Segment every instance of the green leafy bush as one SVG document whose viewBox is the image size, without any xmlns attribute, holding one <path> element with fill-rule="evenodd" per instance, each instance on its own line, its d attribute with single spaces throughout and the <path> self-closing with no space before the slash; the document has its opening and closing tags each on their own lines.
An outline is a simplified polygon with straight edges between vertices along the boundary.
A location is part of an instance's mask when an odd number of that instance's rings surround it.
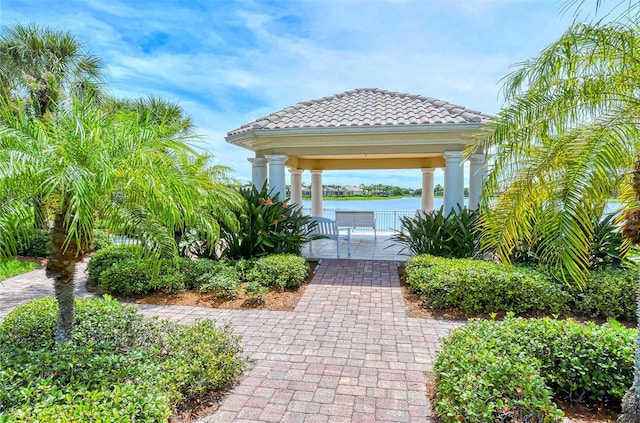
<svg viewBox="0 0 640 423">
<path fill-rule="evenodd" d="M 151 283 L 153 273 L 151 268 L 144 259 L 124 259 L 112 264 L 113 265 L 101 272 L 99 279 L 99 285 L 106 293 L 114 295 L 133 296 L 137 296 L 147 294 L 153 290 Z"/>
<path fill-rule="evenodd" d="M 480 422 L 509 421 L 560 421 L 562 414 L 552 401 L 553 397 L 583 402 L 589 405 L 604 404 L 610 406 L 618 405 L 633 376 L 634 331 L 615 324 L 600 326 L 590 323 L 584 325 L 565 320 L 541 319 L 524 319 L 508 316 L 504 321 L 475 320 L 455 330 L 443 342 L 443 348 L 438 354 L 434 367 L 437 382 L 436 411 L 443 422 L 469 421 Z"/>
<path fill-rule="evenodd" d="M 191 399 L 208 391 L 225 389 L 234 380 L 235 375 L 242 373 L 244 366 L 244 361 L 237 355 L 240 350 L 238 346 L 239 338 L 233 336 L 229 325 L 218 327 L 210 320 L 198 320 L 195 325 L 187 326 L 170 325 L 168 333 L 166 349 L 170 352 L 165 361 L 164 365 L 181 371 L 169 372 L 166 376 L 165 383 L 178 391 L 181 399 Z"/>
<path fill-rule="evenodd" d="M 451 259 L 426 255 L 409 258 L 406 268 L 406 279 L 412 291 L 418 293 L 431 308 L 438 309 L 454 307 L 466 312 L 486 312 L 511 311 L 520 313 L 532 311 L 544 311 L 557 314 L 563 314 L 569 311 L 568 305 L 569 297 L 560 284 L 541 272 L 531 268 L 514 266 L 508 267 L 497 263 L 468 259 Z"/>
<path fill-rule="evenodd" d="M 93 237 L 91 245 L 91 251 L 97 251 L 111 246 L 115 244 L 112 239 L 110 234 L 104 230 L 96 229 L 93 234 Z"/>
<path fill-rule="evenodd" d="M 266 298 L 269 291 L 269 286 L 264 284 L 261 280 L 253 280 L 246 283 L 245 288 L 245 292 L 247 296 L 255 301 L 264 302 L 266 301 Z"/>
<path fill-rule="evenodd" d="M 300 256 L 289 254 L 278 254 L 259 258 L 255 262 L 252 268 L 248 271 L 246 282 L 251 283 L 259 282 L 261 286 L 272 286 L 281 291 L 287 288 L 297 288 L 305 281 L 309 271 L 309 266 L 305 258 Z"/>
<path fill-rule="evenodd" d="M 599 271 L 591 273 L 584 289 L 572 288 L 571 293 L 573 300 L 573 311 L 592 317 L 612 318 L 630 320 L 636 318 L 636 294 L 638 290 L 638 284 L 640 268 L 634 265 L 624 269 L 612 269 Z"/>
<path fill-rule="evenodd" d="M 269 196 L 266 187 L 259 191 L 254 187 L 250 190 L 241 190 L 240 193 L 244 199 L 243 209 L 237 212 L 236 218 L 240 224 L 239 228 L 228 226 L 221 222 L 221 238 L 224 248 L 222 252 L 223 256 L 232 259 L 249 258 L 282 253 L 300 254 L 304 244 L 310 241 L 312 227 L 309 224 L 309 217 L 302 214 L 297 207 L 290 205 Z"/>
<path fill-rule="evenodd" d="M 234 299 L 241 292 L 240 277 L 234 264 L 228 261 L 221 261 L 202 258 L 196 260 L 184 259 L 180 259 L 178 266 L 180 271 L 184 276 L 186 289 L 194 289 L 203 292 L 213 293 L 215 297 L 226 299 Z"/>
<path fill-rule="evenodd" d="M 8 314 L 0 323 L 0 349 L 5 349 L 15 345 L 30 350 L 34 350 L 40 348 L 50 348 L 53 344 L 55 326 L 57 309 L 57 303 L 53 297 L 49 297 L 38 300 L 32 301 L 20 306 Z"/>
<path fill-rule="evenodd" d="M 29 303 L 12 311 L 0 324 L 0 421 L 132 421 L 149 422 L 168 421 L 171 412 L 181 401 L 192 399 L 205 392 L 225 389 L 243 370 L 244 363 L 238 341 L 228 326 L 218 327 L 208 319 L 186 327 L 172 322 L 144 318 L 133 306 L 124 306 L 109 298 L 103 299 L 76 299 L 76 326 L 72 343 L 53 345 L 53 331 L 57 309 L 55 300 L 47 298 Z"/>
<path fill-rule="evenodd" d="M 198 290 L 201 292 L 206 292 L 211 293 L 220 298 L 231 299 L 236 298 L 241 289 L 238 275 L 235 268 L 225 263 L 219 263 L 217 268 L 210 272 L 205 273 L 198 278 Z"/>
<path fill-rule="evenodd" d="M 133 296 L 144 295 L 156 291 L 171 293 L 185 291 L 185 275 L 181 273 L 178 263 L 173 260 L 145 258 L 147 259 L 124 259 L 113 264 L 101 273 L 99 279 L 99 285 L 106 293 L 114 295 Z"/>
<path fill-rule="evenodd" d="M 92 283 L 98 284 L 101 273 L 113 265 L 126 259 L 139 258 L 142 254 L 140 246 L 136 244 L 118 244 L 102 249 L 92 256 L 87 266 L 88 281 Z"/>
<path fill-rule="evenodd" d="M 401 230 L 390 237 L 393 241 L 404 246 L 402 250 L 408 250 L 412 255 L 428 254 L 436 256 L 457 258 L 472 257 L 475 252 L 478 233 L 476 226 L 479 212 L 465 208 L 445 215 L 444 206 L 434 213 L 420 213 L 413 217 L 401 216 Z"/>
<path fill-rule="evenodd" d="M 49 254 L 50 234 L 48 230 L 44 229 L 32 229 L 27 231 L 22 231 L 18 239 L 18 244 L 17 255 L 29 257 L 47 257 Z"/>
</svg>

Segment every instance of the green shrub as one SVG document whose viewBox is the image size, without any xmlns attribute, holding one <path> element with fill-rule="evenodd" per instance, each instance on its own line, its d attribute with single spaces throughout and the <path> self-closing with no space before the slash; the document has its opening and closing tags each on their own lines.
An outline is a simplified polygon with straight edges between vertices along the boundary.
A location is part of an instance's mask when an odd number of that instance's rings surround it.
<svg viewBox="0 0 640 423">
<path fill-rule="evenodd" d="M 243 208 L 237 212 L 236 217 L 240 227 L 230 226 L 221 221 L 221 238 L 225 247 L 222 253 L 224 257 L 234 259 L 259 257 L 271 254 L 289 253 L 299 255 L 304 244 L 310 241 L 312 228 L 309 224 L 310 217 L 302 214 L 298 207 L 278 201 L 277 197 L 269 197 L 266 187 L 259 191 L 254 187 L 250 190 L 241 190 L 240 193 L 244 199 Z"/>
<path fill-rule="evenodd" d="M 196 260 L 184 259 L 180 259 L 179 264 L 179 269 L 184 276 L 186 289 L 195 289 L 201 292 L 213 293 L 217 297 L 227 299 L 235 299 L 241 290 L 240 279 L 235 267 L 232 262 L 213 260 L 202 258 Z"/>
<path fill-rule="evenodd" d="M 139 421 L 150 422 L 167 421 L 171 411 L 171 405 L 167 396 L 163 394 L 163 387 L 157 380 L 157 373 L 162 370 L 151 358 L 150 352 L 138 349 L 124 353 L 101 351 L 68 343 L 57 346 L 53 349 L 42 349 L 31 351 L 23 349 L 0 350 L 0 360 L 5 370 L 0 376 L 0 410 L 5 410 L 18 421 L 38 421 L 45 422 L 68 421 Z"/>
<path fill-rule="evenodd" d="M 99 279 L 99 285 L 106 293 L 114 295 L 131 296 L 140 296 L 154 291 L 151 281 L 153 277 L 153 272 L 151 267 L 147 264 L 147 260 L 143 259 L 124 259 L 113 264 L 108 268 L 101 272 Z"/>
<path fill-rule="evenodd" d="M 181 273 L 178 262 L 173 260 L 147 258 L 145 259 L 126 259 L 115 263 L 101 273 L 99 279 L 99 285 L 107 294 L 127 296 L 138 296 L 157 291 L 172 293 L 184 291 L 185 287 L 185 275 Z"/>
<path fill-rule="evenodd" d="M 636 318 L 636 294 L 638 290 L 640 267 L 632 266 L 626 269 L 606 270 L 593 272 L 588 279 L 584 289 L 572 288 L 571 292 L 574 302 L 573 309 L 578 313 L 593 317 L 614 318 L 618 319 L 631 320 Z"/>
<path fill-rule="evenodd" d="M 252 268 L 248 271 L 246 281 L 250 283 L 259 281 L 262 286 L 272 286 L 281 291 L 287 288 L 297 288 L 305 281 L 309 271 L 309 266 L 304 257 L 288 254 L 279 254 L 259 258 L 255 262 Z"/>
<path fill-rule="evenodd" d="M 124 306 L 109 298 L 103 299 L 76 299 L 76 325 L 72 342 L 54 346 L 52 341 L 57 307 L 53 298 L 37 300 L 15 309 L 0 324 L 0 421 L 131 421 L 150 422 L 167 421 L 171 412 L 181 402 L 209 391 L 225 389 L 243 370 L 244 363 L 237 337 L 233 336 L 229 327 L 217 327 L 209 319 L 187 326 L 171 322 L 145 318 L 132 306 Z"/>
<path fill-rule="evenodd" d="M 218 262 L 215 260 L 201 258 L 194 260 L 186 258 L 180 258 L 177 263 L 177 267 L 184 276 L 185 278 L 185 289 L 198 289 L 200 285 L 198 281 L 201 275 L 214 271 L 218 266 Z"/>
<path fill-rule="evenodd" d="M 423 255 L 410 258 L 407 263 L 406 272 L 406 279 L 412 290 L 420 295 L 430 308 L 439 309 L 454 307 L 466 312 L 487 312 L 510 311 L 521 313 L 532 311 L 544 311 L 557 314 L 563 314 L 568 312 L 569 295 L 563 290 L 561 285 L 543 273 L 532 268 L 511 266 L 507 267 L 501 264 L 469 259 L 452 259 Z"/>
<path fill-rule="evenodd" d="M 104 230 L 96 229 L 93 234 L 93 237 L 91 245 L 91 251 L 97 251 L 111 246 L 115 244 L 112 239 L 110 234 Z"/>
<path fill-rule="evenodd" d="M 509 316 L 503 321 L 475 320 L 455 330 L 445 340 L 434 365 L 437 385 L 436 412 L 444 422 L 468 421 L 481 422 L 508 421 L 559 421 L 562 414 L 551 400 L 553 397 L 583 402 L 589 405 L 618 405 L 633 376 L 634 331 L 616 324 L 600 326 L 590 323 L 583 325 L 568 321 L 548 319 L 522 319 Z"/>
<path fill-rule="evenodd" d="M 214 294 L 214 296 L 230 300 L 236 298 L 241 289 L 239 278 L 235 268 L 228 265 L 222 265 L 217 271 L 205 274 L 198 278 L 199 292 L 206 292 Z"/>
<path fill-rule="evenodd" d="M 49 254 L 50 234 L 48 230 L 44 229 L 35 229 L 21 232 L 18 241 L 17 255 L 29 257 L 47 257 Z"/>
<path fill-rule="evenodd" d="M 139 245 L 135 244 L 118 244 L 102 249 L 92 256 L 88 263 L 87 267 L 88 281 L 95 284 L 99 283 L 99 279 L 102 272 L 110 267 L 115 263 L 128 259 L 136 258 L 141 256 L 141 249 Z"/>
<path fill-rule="evenodd" d="M 224 389 L 243 371 L 244 362 L 240 355 L 239 338 L 232 335 L 230 325 L 219 328 L 210 320 L 200 320 L 191 326 L 181 326 L 173 325 L 173 329 L 168 332 L 167 349 L 170 353 L 166 358 L 164 365 L 170 368 L 181 370 L 168 372 L 165 379 L 165 383 L 178 391 L 183 399 L 190 399 L 207 391 Z"/>
<path fill-rule="evenodd" d="M 58 307 L 56 301 L 53 297 L 48 297 L 32 301 L 20 306 L 9 313 L 0 323 L 0 349 L 5 349 L 15 345 L 30 350 L 41 348 L 50 348 L 53 344 L 57 311 Z"/>
<path fill-rule="evenodd" d="M 268 285 L 263 284 L 260 280 L 253 280 L 246 283 L 245 288 L 245 292 L 248 298 L 255 300 L 253 301 L 265 302 L 269 289 Z"/>
<path fill-rule="evenodd" d="M 407 250 L 413 255 L 428 254 L 436 256 L 458 258 L 470 257 L 474 256 L 478 233 L 476 226 L 478 219 L 478 212 L 465 207 L 456 212 L 452 212 L 445 215 L 444 206 L 436 212 L 430 213 L 420 213 L 413 217 L 401 216 L 401 230 L 390 237 L 393 241 L 404 246 L 402 251 Z"/>
</svg>

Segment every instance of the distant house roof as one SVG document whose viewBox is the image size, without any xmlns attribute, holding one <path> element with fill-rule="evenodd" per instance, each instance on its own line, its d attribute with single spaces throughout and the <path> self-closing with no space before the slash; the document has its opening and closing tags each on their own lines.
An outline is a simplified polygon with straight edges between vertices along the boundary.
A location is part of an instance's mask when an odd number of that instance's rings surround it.
<svg viewBox="0 0 640 423">
<path fill-rule="evenodd" d="M 313 100 L 301 102 L 261 118 L 228 132 L 230 136 L 254 130 L 266 129 L 356 127 L 395 125 L 413 125 L 483 123 L 493 120 L 494 116 L 473 110 L 430 97 L 369 88 L 361 88 Z"/>
</svg>

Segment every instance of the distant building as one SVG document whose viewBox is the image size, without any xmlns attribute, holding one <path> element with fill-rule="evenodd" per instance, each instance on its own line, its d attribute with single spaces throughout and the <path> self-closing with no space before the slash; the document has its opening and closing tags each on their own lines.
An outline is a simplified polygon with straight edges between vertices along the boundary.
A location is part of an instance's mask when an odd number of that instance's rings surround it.
<svg viewBox="0 0 640 423">
<path fill-rule="evenodd" d="M 354 186 L 348 185 L 347 185 L 343 187 L 343 195 L 346 196 L 360 196 L 364 195 L 364 191 L 362 188 Z"/>
</svg>

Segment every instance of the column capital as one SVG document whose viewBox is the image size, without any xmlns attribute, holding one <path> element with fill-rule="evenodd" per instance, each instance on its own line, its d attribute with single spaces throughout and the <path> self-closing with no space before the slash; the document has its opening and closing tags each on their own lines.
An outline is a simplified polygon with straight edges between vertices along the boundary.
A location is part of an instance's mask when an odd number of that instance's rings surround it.
<svg viewBox="0 0 640 423">
<path fill-rule="evenodd" d="M 479 164 L 484 162 L 485 160 L 485 155 L 481 153 L 477 153 L 469 156 L 469 161 L 472 163 L 477 163 Z"/>
<path fill-rule="evenodd" d="M 304 170 L 303 169 L 289 168 L 288 167 L 288 171 L 289 171 L 291 175 L 300 175 L 302 174 Z"/>
<path fill-rule="evenodd" d="M 323 171 L 324 170 L 310 170 L 310 173 L 313 175 L 322 175 Z"/>
<path fill-rule="evenodd" d="M 270 154 L 264 156 L 266 160 L 270 163 L 283 164 L 288 158 L 288 156 L 283 154 Z"/>
<path fill-rule="evenodd" d="M 247 159 L 252 165 L 257 166 L 266 166 L 267 162 L 267 161 L 265 158 L 261 157 L 257 157 L 253 158 L 249 158 Z"/>
<path fill-rule="evenodd" d="M 435 170 L 434 168 L 421 168 L 422 173 L 425 174 L 433 174 Z"/>
<path fill-rule="evenodd" d="M 442 154 L 446 161 L 447 162 L 449 162 L 462 161 L 462 157 L 463 153 L 462 151 L 444 151 Z"/>
</svg>

